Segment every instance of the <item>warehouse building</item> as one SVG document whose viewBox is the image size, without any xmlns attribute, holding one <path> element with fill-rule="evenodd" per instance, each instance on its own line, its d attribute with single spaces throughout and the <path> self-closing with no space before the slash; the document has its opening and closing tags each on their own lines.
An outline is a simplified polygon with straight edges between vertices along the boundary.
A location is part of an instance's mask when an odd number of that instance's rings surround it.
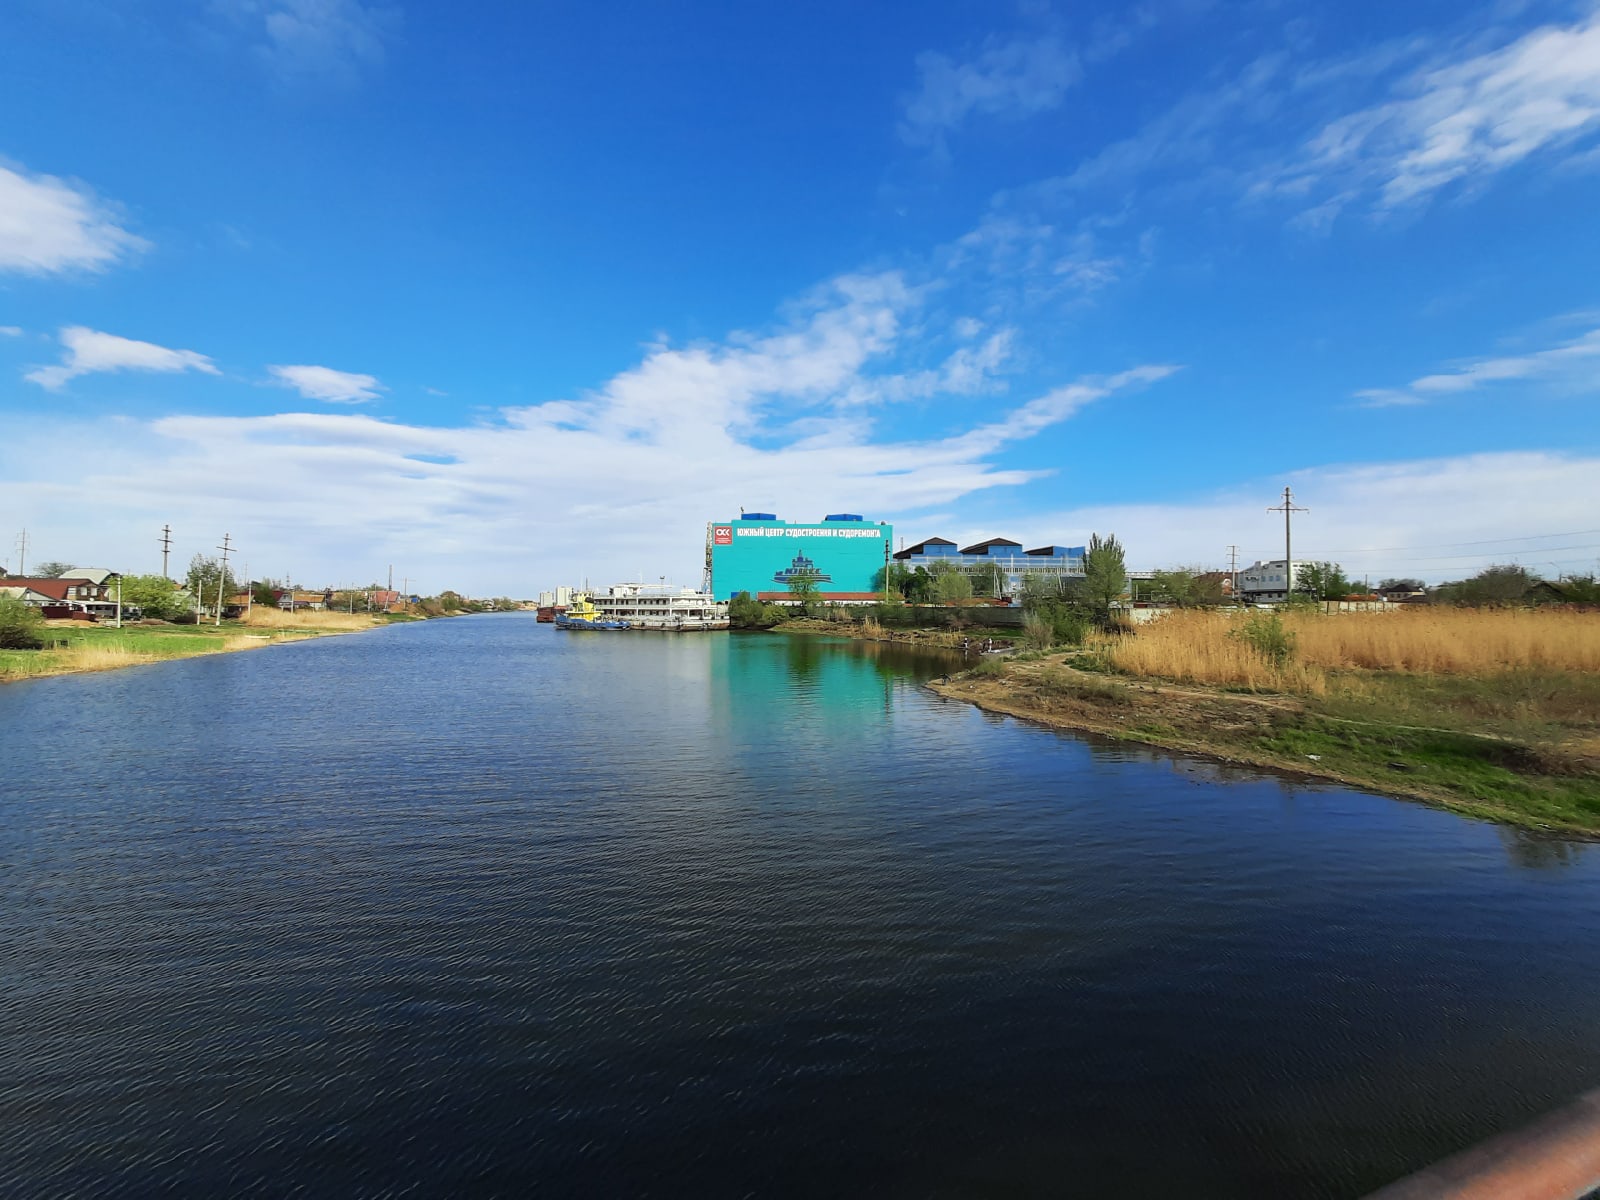
<svg viewBox="0 0 1600 1200">
<path fill-rule="evenodd" d="M 834 602 L 865 603 L 881 600 L 884 574 L 892 545 L 892 526 L 865 521 L 860 514 L 830 514 L 817 523 L 789 523 L 770 513 L 742 513 L 738 519 L 708 523 L 706 547 L 707 588 L 718 601 L 726 601 L 743 592 L 762 600 L 785 601 L 792 597 L 792 580 L 808 580 L 815 584 L 817 598 Z"/>
<path fill-rule="evenodd" d="M 894 553 L 894 559 L 913 571 L 919 567 L 932 571 L 942 564 L 972 573 L 998 569 L 1005 579 L 1004 593 L 1013 596 L 1021 593 L 1024 578 L 1031 575 L 1061 579 L 1082 577 L 1085 548 L 1054 545 L 1025 549 L 1021 543 L 1000 536 L 958 549 L 954 542 L 936 536 Z"/>
</svg>

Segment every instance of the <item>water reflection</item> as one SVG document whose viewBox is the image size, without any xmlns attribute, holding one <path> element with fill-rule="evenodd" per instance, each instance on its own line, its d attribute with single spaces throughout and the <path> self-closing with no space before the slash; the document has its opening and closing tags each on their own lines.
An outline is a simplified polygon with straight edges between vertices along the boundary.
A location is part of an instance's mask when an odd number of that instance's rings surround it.
<svg viewBox="0 0 1600 1200">
<path fill-rule="evenodd" d="M 1588 844 L 1512 828 L 1498 828 L 1497 832 L 1512 863 L 1521 868 L 1539 871 L 1569 869 L 1578 865 Z"/>
</svg>

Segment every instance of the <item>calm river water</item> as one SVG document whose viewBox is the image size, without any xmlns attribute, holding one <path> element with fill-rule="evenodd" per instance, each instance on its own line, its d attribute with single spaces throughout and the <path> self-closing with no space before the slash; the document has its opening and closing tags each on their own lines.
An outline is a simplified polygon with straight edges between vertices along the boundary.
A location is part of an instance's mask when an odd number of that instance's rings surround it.
<svg viewBox="0 0 1600 1200">
<path fill-rule="evenodd" d="M 941 665 L 879 646 L 777 637 L 565 634 L 522 614 L 435 622 L 251 653 L 0 687 L 0 1194 L 877 1196 L 1350 1197 L 1600 1083 L 1600 847 L 1531 840 L 1421 807 L 1043 731 L 936 698 L 918 686 Z"/>
</svg>

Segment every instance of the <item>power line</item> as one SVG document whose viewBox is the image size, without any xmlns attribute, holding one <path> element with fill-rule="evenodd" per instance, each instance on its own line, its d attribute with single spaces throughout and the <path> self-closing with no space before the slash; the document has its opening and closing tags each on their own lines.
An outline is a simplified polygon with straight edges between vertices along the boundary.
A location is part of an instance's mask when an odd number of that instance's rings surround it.
<svg viewBox="0 0 1600 1200">
<path fill-rule="evenodd" d="M 1503 538 L 1450 543 L 1434 543 L 1421 545 L 1355 549 L 1332 551 L 1327 553 L 1347 554 L 1401 552 L 1416 550 L 1438 549 L 1465 546 L 1491 545 L 1505 542 L 1538 540 L 1542 539 L 1600 534 L 1600 529 L 1585 530 L 1535 535 L 1520 535 Z"/>
</svg>

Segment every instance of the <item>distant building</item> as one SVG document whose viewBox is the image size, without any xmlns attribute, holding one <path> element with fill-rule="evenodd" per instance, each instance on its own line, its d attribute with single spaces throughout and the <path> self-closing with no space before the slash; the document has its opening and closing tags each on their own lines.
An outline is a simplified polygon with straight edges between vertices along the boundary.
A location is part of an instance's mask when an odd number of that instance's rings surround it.
<svg viewBox="0 0 1600 1200">
<path fill-rule="evenodd" d="M 789 523 L 770 513 L 744 513 L 737 519 L 707 524 L 706 563 L 710 592 L 717 601 L 727 601 L 744 591 L 759 599 L 782 602 L 791 599 L 791 581 L 812 581 L 819 599 L 845 603 L 863 603 L 881 600 L 893 531 L 889 524 L 866 522 L 860 514 L 834 513 L 815 523 Z"/>
<path fill-rule="evenodd" d="M 1032 576 L 1062 580 L 1082 577 L 1085 548 L 1054 545 L 1025 549 L 1021 543 L 1000 536 L 958 549 L 956 543 L 940 537 L 934 537 L 905 548 L 892 556 L 913 572 L 919 567 L 931 570 L 944 563 L 965 570 L 999 567 L 1005 579 L 1004 593 L 1013 596 L 1020 594 L 1025 579 Z"/>
<path fill-rule="evenodd" d="M 1288 560 L 1267 560 L 1257 562 L 1239 573 L 1238 599 L 1247 603 L 1277 603 L 1286 599 L 1288 592 Z M 1302 572 L 1316 564 L 1310 560 L 1294 560 L 1294 573 L 1297 580 L 1303 578 Z"/>
</svg>

